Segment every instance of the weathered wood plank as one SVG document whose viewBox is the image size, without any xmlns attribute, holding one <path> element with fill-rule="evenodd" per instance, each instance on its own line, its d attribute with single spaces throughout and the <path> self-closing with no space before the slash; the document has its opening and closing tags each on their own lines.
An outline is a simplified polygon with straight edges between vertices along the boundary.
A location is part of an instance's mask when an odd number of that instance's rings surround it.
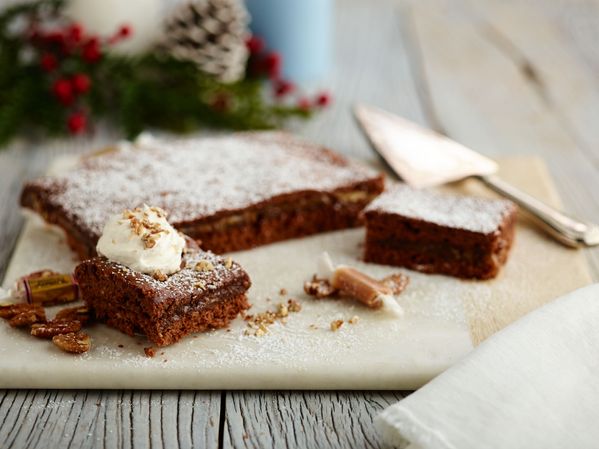
<svg viewBox="0 0 599 449">
<path fill-rule="evenodd" d="M 402 395 L 396 392 L 336 392 L 332 393 L 316 392 L 238 392 L 234 394 L 228 394 L 225 407 L 226 413 L 223 448 L 251 448 L 262 449 L 284 447 L 302 448 L 307 447 L 347 448 L 351 447 L 370 448 L 380 448 L 380 440 L 373 426 L 373 419 L 381 410 L 401 399 Z"/>
<path fill-rule="evenodd" d="M 221 393 L 217 392 L 153 392 L 137 391 L 133 392 L 113 391 L 13 391 L 0 391 L 0 448 L 46 448 L 50 447 L 75 448 L 217 448 L 218 442 Z"/>
</svg>

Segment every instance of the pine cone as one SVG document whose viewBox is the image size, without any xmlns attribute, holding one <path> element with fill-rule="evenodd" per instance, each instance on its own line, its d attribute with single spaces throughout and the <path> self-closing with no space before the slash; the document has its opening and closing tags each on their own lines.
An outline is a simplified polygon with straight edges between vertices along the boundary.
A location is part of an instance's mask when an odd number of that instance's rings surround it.
<svg viewBox="0 0 599 449">
<path fill-rule="evenodd" d="M 222 82 L 233 82 L 241 79 L 244 75 L 247 59 L 249 55 L 245 42 L 246 38 L 249 34 L 248 30 L 249 16 L 242 0 L 195 0 L 178 7 L 173 14 L 166 22 L 166 36 L 161 47 L 176 59 L 194 62 L 200 70 L 214 76 Z"/>
</svg>

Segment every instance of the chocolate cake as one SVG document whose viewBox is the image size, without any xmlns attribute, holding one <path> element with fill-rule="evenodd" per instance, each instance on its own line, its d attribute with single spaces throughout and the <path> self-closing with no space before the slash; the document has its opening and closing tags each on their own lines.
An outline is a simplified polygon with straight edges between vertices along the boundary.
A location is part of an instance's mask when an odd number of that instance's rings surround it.
<svg viewBox="0 0 599 449">
<path fill-rule="evenodd" d="M 103 257 L 96 257 L 81 263 L 75 268 L 75 276 L 85 301 L 99 319 L 129 335 L 140 333 L 146 335 L 151 342 L 159 346 L 170 345 L 191 333 L 224 327 L 242 311 L 249 307 L 245 294 L 251 284 L 247 273 L 236 263 L 229 258 L 225 258 L 197 249 L 187 249 L 183 256 L 184 268 L 160 281 L 149 275 L 131 270 L 125 266 L 108 260 Z"/>
<path fill-rule="evenodd" d="M 517 208 L 512 202 L 505 200 L 443 195 L 429 190 L 418 190 L 399 183 L 391 188 L 374 201 L 365 209 L 366 227 L 365 261 L 405 267 L 428 273 L 440 273 L 463 278 L 487 279 L 495 277 L 506 260 L 513 241 Z"/>
<path fill-rule="evenodd" d="M 160 207 L 168 212 L 170 222 L 180 231 L 202 242 L 202 247 L 218 253 L 244 249 L 276 241 L 361 225 L 361 210 L 384 189 L 384 182 L 381 174 L 325 148 L 301 142 L 287 134 L 278 132 L 237 133 L 222 137 L 164 140 L 146 136 L 135 143 L 95 157 L 83 158 L 74 169 L 64 175 L 44 177 L 25 184 L 20 204 L 39 213 L 48 222 L 59 226 L 66 231 L 68 243 L 82 259 L 96 255 L 95 246 L 107 217 L 124 209 L 150 204 Z"/>
</svg>

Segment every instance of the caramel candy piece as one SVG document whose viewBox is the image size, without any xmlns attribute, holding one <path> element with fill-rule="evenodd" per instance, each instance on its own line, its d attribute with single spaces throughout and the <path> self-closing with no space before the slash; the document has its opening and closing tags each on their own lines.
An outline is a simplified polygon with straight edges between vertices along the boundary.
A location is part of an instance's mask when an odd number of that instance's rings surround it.
<svg viewBox="0 0 599 449">
<path fill-rule="evenodd" d="M 391 295 L 392 291 L 382 283 L 359 271 L 351 267 L 345 266 L 338 266 L 331 279 L 331 284 L 333 288 L 337 289 L 343 294 L 351 297 L 361 302 L 371 308 L 377 309 L 383 307 L 383 295 Z"/>
</svg>

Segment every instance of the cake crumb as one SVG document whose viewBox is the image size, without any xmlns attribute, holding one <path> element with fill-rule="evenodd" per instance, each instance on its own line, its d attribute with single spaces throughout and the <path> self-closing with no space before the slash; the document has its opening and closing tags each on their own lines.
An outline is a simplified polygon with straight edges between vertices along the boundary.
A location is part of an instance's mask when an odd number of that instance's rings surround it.
<svg viewBox="0 0 599 449">
<path fill-rule="evenodd" d="M 118 344 L 119 349 L 120 348 L 124 348 L 124 345 L 122 344 Z"/>
<path fill-rule="evenodd" d="M 331 331 L 335 332 L 339 329 L 341 328 L 344 323 L 344 321 L 339 319 L 340 320 L 335 320 L 330 323 L 330 327 Z"/>
<path fill-rule="evenodd" d="M 145 347 L 144 350 L 145 355 L 150 358 L 155 356 L 156 355 L 156 351 L 155 348 L 151 347 Z"/>
<path fill-rule="evenodd" d="M 287 294 L 287 290 L 285 288 L 281 288 L 279 292 L 279 293 L 281 296 L 285 296 Z"/>
<path fill-rule="evenodd" d="M 356 315 L 354 316 L 347 321 L 351 324 L 357 324 L 359 321 L 359 316 Z"/>
</svg>

